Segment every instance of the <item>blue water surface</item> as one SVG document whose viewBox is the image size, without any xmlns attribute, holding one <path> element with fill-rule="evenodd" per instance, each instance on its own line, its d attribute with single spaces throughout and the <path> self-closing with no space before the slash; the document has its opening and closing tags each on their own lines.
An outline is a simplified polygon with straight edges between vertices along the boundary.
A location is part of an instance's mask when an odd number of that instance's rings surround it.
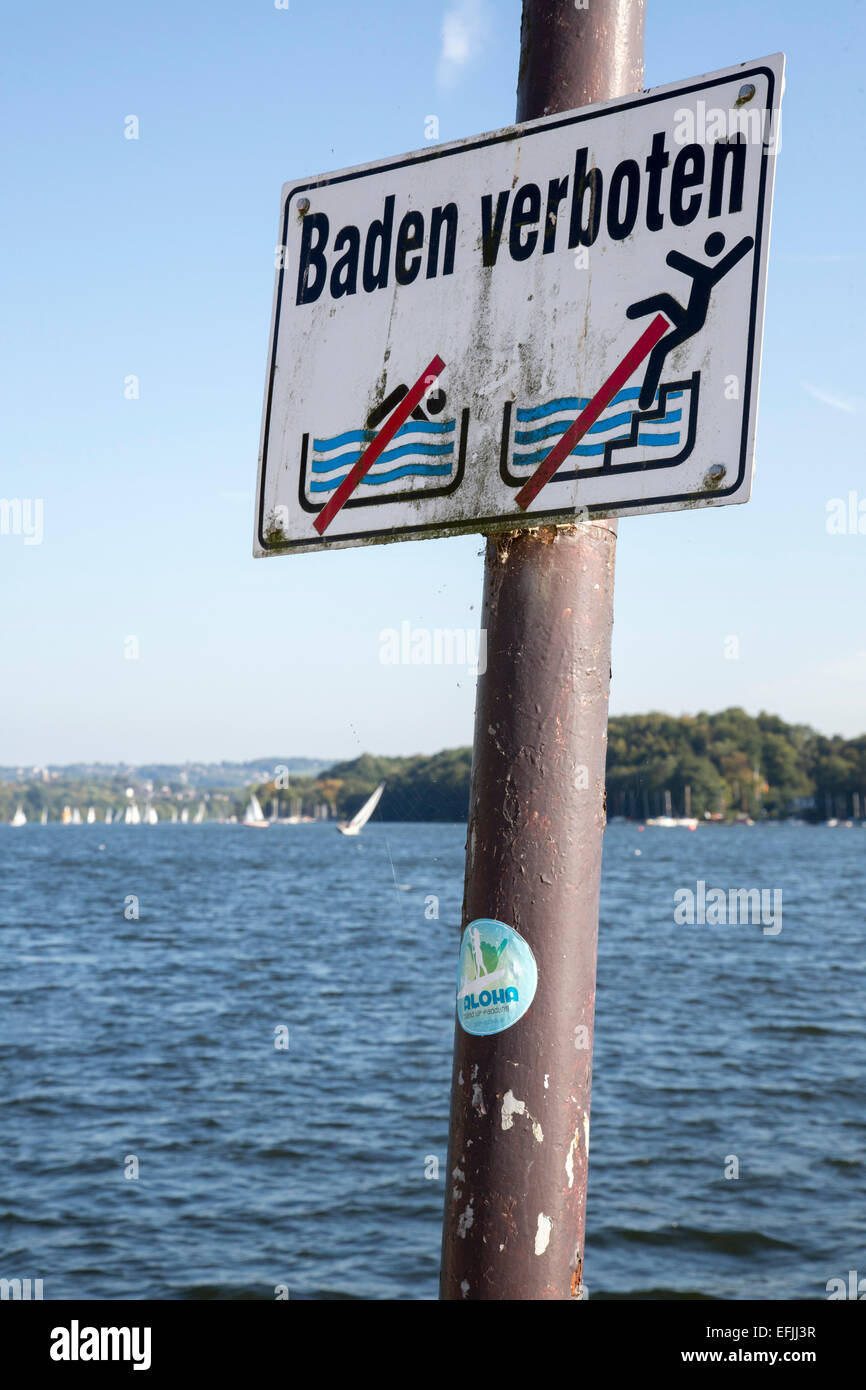
<svg viewBox="0 0 866 1390">
<path fill-rule="evenodd" d="M 294 1298 L 433 1299 L 437 1291 L 464 837 L 462 825 L 372 824 L 353 842 L 326 825 L 274 826 L 265 833 L 218 825 L 0 827 L 0 1277 L 43 1278 L 44 1298 L 272 1298 L 279 1284 Z M 864 1174 L 866 1029 L 863 1022 L 866 830 L 789 825 L 665 830 L 615 824 L 607 832 L 602 896 L 585 1278 L 592 1298 L 825 1298 L 828 1279 L 866 1268 Z M 702 879 L 708 886 L 774 888 L 783 893 L 782 931 L 770 936 L 758 926 L 678 925 L 673 895 Z"/>
</svg>

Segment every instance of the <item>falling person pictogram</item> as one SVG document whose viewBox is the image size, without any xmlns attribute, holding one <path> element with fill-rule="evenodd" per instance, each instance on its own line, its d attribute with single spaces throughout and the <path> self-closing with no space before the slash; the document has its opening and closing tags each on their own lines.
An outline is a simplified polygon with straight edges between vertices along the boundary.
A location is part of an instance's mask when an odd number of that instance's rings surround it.
<svg viewBox="0 0 866 1390">
<path fill-rule="evenodd" d="M 675 250 L 668 253 L 665 263 L 691 277 L 692 285 L 685 307 L 670 294 L 663 292 L 635 302 L 626 311 L 626 317 L 633 319 L 654 312 L 663 312 L 673 325 L 673 331 L 665 335 L 651 352 L 638 402 L 640 410 L 646 411 L 652 406 L 661 377 L 664 361 L 671 351 L 699 331 L 706 321 L 711 295 L 716 284 L 744 257 L 754 244 L 752 236 L 745 236 L 730 252 L 714 265 L 702 263 Z M 709 258 L 717 257 L 725 247 L 725 239 L 722 233 L 714 232 L 705 240 L 704 249 Z"/>
</svg>

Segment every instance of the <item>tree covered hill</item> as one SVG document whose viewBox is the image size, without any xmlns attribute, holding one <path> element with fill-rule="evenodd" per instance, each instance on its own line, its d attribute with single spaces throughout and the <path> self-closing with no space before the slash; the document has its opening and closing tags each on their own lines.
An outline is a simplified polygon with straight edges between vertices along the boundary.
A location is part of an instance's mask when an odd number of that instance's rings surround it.
<svg viewBox="0 0 866 1390">
<path fill-rule="evenodd" d="M 320 778 L 309 780 L 293 779 L 291 787 L 279 792 L 281 815 L 301 802 L 305 814 L 324 801 L 334 816 L 352 816 L 381 781 L 387 784 L 377 815 L 378 820 L 460 822 L 468 818 L 471 748 L 465 747 L 441 752 L 435 755 L 392 758 L 365 754 L 352 761 L 335 764 Z M 262 788 L 259 796 L 274 797 L 273 783 Z"/>
<path fill-rule="evenodd" d="M 658 713 L 612 717 L 609 726 L 607 770 L 607 815 L 643 818 L 665 812 L 669 800 L 672 814 L 772 817 L 796 815 L 811 819 L 866 817 L 866 734 L 853 739 L 823 736 L 805 725 L 791 725 L 766 712 L 754 717 L 734 707 L 715 714 L 676 717 Z M 286 764 L 274 763 L 270 781 L 262 781 L 268 759 L 250 767 L 245 789 L 240 781 L 207 789 L 191 786 L 191 776 L 165 785 L 141 779 L 140 771 L 87 769 L 87 775 L 72 775 L 72 768 L 50 778 L 0 777 L 0 820 L 9 820 L 19 802 L 32 821 L 46 808 L 52 821 L 59 818 L 63 806 L 95 807 L 100 821 L 108 805 L 116 812 L 125 806 L 129 787 L 142 805 L 151 800 L 162 820 L 185 805 L 191 813 L 203 798 L 210 820 L 242 814 L 252 783 L 269 815 L 276 798 L 281 815 L 312 814 L 325 803 L 333 816 L 350 816 L 382 780 L 387 786 L 375 818 L 384 820 L 465 822 L 468 812 L 471 750 L 463 746 L 430 756 L 381 757 L 368 754 L 321 769 L 296 759 L 286 778 Z"/>
<path fill-rule="evenodd" d="M 866 816 L 866 735 L 850 740 L 822 735 L 803 725 L 789 725 L 775 715 L 761 713 L 755 718 L 734 707 L 715 714 L 676 717 L 657 713 L 611 717 L 609 728 L 607 771 L 608 814 L 640 818 L 664 812 L 668 792 L 672 813 L 698 815 L 802 816 L 815 819 Z M 352 815 L 381 780 L 387 785 L 376 818 L 403 821 L 465 821 L 468 813 L 471 749 L 458 748 L 430 756 L 390 758 L 367 755 L 334 765 L 318 778 L 293 779 L 290 788 L 276 791 L 272 782 L 259 788 L 260 797 L 279 797 L 282 815 L 300 803 L 305 814 L 324 801 L 338 817 Z"/>
</svg>

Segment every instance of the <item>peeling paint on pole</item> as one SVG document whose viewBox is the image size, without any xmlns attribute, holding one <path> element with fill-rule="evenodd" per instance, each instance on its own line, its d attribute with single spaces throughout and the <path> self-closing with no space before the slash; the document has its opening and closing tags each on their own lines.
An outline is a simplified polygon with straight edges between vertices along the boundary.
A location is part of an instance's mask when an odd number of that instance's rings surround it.
<svg viewBox="0 0 866 1390">
<path fill-rule="evenodd" d="M 489 539 L 483 618 L 491 645 L 487 670 L 479 682 L 464 911 L 467 923 L 481 915 L 514 921 L 532 949 L 539 970 L 533 1007 L 513 1026 L 492 1036 L 472 1036 L 456 1026 L 450 1169 L 459 1162 L 461 1199 L 447 1205 L 443 1254 L 442 1297 L 477 1299 L 582 1297 L 582 1266 L 601 836 L 604 824 L 604 762 L 612 614 L 607 601 L 613 587 L 614 535 L 608 528 L 590 523 L 579 531 Z M 576 761 L 588 767 L 587 787 L 577 792 L 572 773 Z M 467 1230 L 460 1217 L 471 1199 L 473 1223 Z"/>
<path fill-rule="evenodd" d="M 458 1205 L 446 1199 L 441 1280 L 442 1299 L 584 1299 L 583 1262 L 597 940 L 616 523 L 589 524 L 488 538 L 482 623 L 488 631 L 488 665 L 478 685 L 463 921 L 486 916 L 510 922 L 529 943 L 538 965 L 538 986 L 532 1008 L 510 1029 L 489 1037 L 472 1037 L 456 1026 L 449 1159 L 465 1173 L 461 1201 L 473 1200 L 473 1226 L 464 1239 L 457 1237 Z M 591 14 L 555 3 L 524 2 L 518 120 L 634 90 L 642 86 L 643 6 L 594 0 Z M 471 1074 L 486 1098 L 484 1114 L 473 1106 L 457 1078 Z"/>
</svg>

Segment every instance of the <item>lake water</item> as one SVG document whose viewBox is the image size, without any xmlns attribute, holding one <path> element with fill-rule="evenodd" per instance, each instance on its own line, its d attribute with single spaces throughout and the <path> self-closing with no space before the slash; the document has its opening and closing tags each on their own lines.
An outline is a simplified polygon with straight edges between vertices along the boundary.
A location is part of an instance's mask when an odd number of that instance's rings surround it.
<svg viewBox="0 0 866 1390">
<path fill-rule="evenodd" d="M 45 1298 L 271 1298 L 280 1284 L 295 1298 L 436 1298 L 464 839 L 463 826 L 371 824 L 355 842 L 322 825 L 272 828 L 263 834 L 227 826 L 0 827 L 0 1277 L 43 1278 Z M 825 1298 L 827 1279 L 866 1269 L 864 950 L 866 830 L 802 826 L 702 827 L 695 833 L 614 824 L 607 831 L 602 895 L 585 1278 L 591 1297 Z M 770 935 L 758 925 L 678 925 L 673 894 L 700 881 L 709 887 L 782 890 L 782 930 Z M 407 1007 L 407 965 L 427 975 Z M 438 920 L 424 917 L 429 894 L 438 897 Z M 274 1048 L 278 1028 L 288 1029 L 288 1048 Z"/>
</svg>

